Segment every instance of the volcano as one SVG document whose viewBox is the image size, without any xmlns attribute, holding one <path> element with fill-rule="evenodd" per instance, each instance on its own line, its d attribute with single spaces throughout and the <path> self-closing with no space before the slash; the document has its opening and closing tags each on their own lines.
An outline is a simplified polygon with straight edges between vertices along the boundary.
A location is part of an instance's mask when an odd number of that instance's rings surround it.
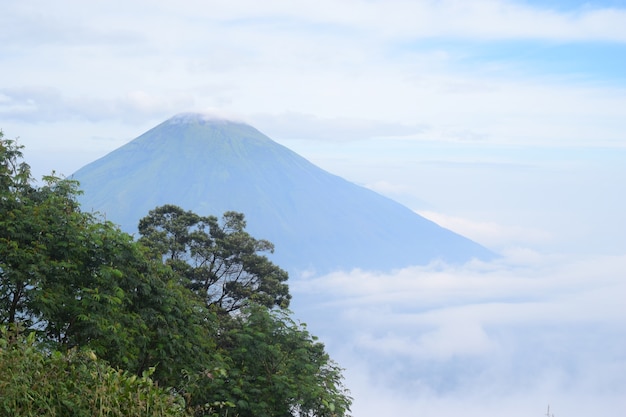
<svg viewBox="0 0 626 417">
<path fill-rule="evenodd" d="M 249 233 L 257 239 L 267 239 L 275 244 L 275 252 L 267 256 L 292 275 L 355 269 L 384 271 L 433 262 L 462 263 L 475 258 L 488 259 L 495 255 L 477 243 L 435 224 L 395 201 L 325 171 L 246 124 L 193 113 L 174 116 L 123 146 L 78 170 L 72 177 L 79 181 L 84 194 L 79 198 L 84 211 L 99 211 L 127 232 L 136 235 L 138 221 L 156 207 L 165 204 L 174 204 L 202 215 L 215 215 L 219 217 L 226 211 L 232 210 L 244 213 Z"/>
</svg>

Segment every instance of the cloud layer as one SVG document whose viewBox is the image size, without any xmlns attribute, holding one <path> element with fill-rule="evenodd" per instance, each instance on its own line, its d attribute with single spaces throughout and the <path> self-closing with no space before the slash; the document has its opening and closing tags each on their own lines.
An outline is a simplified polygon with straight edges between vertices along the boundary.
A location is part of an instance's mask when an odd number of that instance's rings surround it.
<svg viewBox="0 0 626 417">
<path fill-rule="evenodd" d="M 626 255 L 573 260 L 556 257 L 539 257 L 533 262 L 505 259 L 489 264 L 475 263 L 459 267 L 440 265 L 410 268 L 387 275 L 361 271 L 332 274 L 292 284 L 296 298 L 318 299 L 317 309 L 301 312 L 315 331 L 322 329 L 329 348 L 347 368 L 348 379 L 356 391 L 358 416 L 374 416 L 386 409 L 408 416 L 428 415 L 453 416 L 462 410 L 464 415 L 538 415 L 550 403 L 557 408 L 557 415 L 584 416 L 592 407 L 609 412 L 626 405 L 621 395 L 626 387 L 626 336 L 626 308 L 623 303 L 626 287 L 622 272 L 626 266 Z"/>
<path fill-rule="evenodd" d="M 511 123 L 533 129 L 517 133 L 535 138 L 552 134 L 527 123 L 530 117 L 550 115 L 553 130 L 579 136 L 577 128 L 567 130 L 563 119 L 579 113 L 598 116 L 598 104 L 611 124 L 619 124 L 625 92 L 599 86 L 570 85 L 576 70 L 543 75 L 542 64 L 535 68 L 524 65 L 527 55 L 559 43 L 596 42 L 626 43 L 626 31 L 621 23 L 626 17 L 625 9 L 580 5 L 563 11 L 503 0 L 457 1 L 348 1 L 336 2 L 211 2 L 185 2 L 184 6 L 169 1 L 95 4 L 67 1 L 50 6 L 46 1 L 8 4 L 2 18 L 2 47 L 6 85 L 0 85 L 2 118 L 35 122 L 83 118 L 89 120 L 140 120 L 162 118 L 168 113 L 214 106 L 252 115 L 262 109 L 273 116 L 300 113 L 318 118 L 378 118 L 388 123 L 437 125 L 429 137 L 455 137 L 460 132 L 511 140 Z M 491 45 L 495 55 L 482 57 L 480 46 Z M 536 42 L 536 47 L 528 49 L 518 42 Z"/>
</svg>

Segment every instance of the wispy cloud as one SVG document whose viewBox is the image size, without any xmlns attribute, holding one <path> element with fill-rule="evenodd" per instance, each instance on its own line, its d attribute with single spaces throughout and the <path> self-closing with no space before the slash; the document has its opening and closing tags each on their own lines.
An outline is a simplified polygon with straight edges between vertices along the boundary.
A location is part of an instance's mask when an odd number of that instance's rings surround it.
<svg viewBox="0 0 626 417">
<path fill-rule="evenodd" d="M 271 133 L 276 137 L 293 139 L 317 140 L 337 142 L 358 140 L 362 141 L 374 138 L 391 137 L 396 138 L 416 135 L 428 130 L 428 126 L 424 125 L 409 124 L 372 120 L 366 120 L 359 118 L 338 117 L 329 119 L 317 117 L 311 114 L 306 114 L 291 112 L 278 115 L 259 114 L 250 116 L 250 122 Z"/>
<path fill-rule="evenodd" d="M 396 0 L 390 1 L 371 1 L 357 0 L 334 2 L 326 0 L 319 2 L 292 2 L 284 0 L 273 0 L 262 4 L 251 1 L 242 1 L 235 3 L 224 1 L 213 2 L 212 8 L 206 8 L 204 2 L 188 2 L 186 7 L 201 18 L 220 21 L 289 29 L 293 31 L 294 27 L 290 25 L 280 25 L 281 22 L 298 21 L 302 31 L 311 30 L 302 22 L 319 25 L 326 24 L 328 29 L 340 27 L 371 31 L 392 37 L 460 36 L 482 38 L 536 38 L 566 40 L 609 40 L 626 41 L 626 32 L 621 24 L 625 15 L 624 10 L 610 7 L 575 6 L 565 10 L 559 10 L 507 0 L 481 0 L 469 2 L 455 0 L 423 1 Z M 181 13 L 180 7 L 172 3 L 160 2 L 161 12 Z"/>
<path fill-rule="evenodd" d="M 130 91 L 123 96 L 110 98 L 98 98 L 85 96 L 69 97 L 56 88 L 35 86 L 35 87 L 0 89 L 0 115 L 6 120 L 14 120 L 44 122 L 52 122 L 74 120 L 86 120 L 96 122 L 113 119 L 126 120 L 134 120 L 144 117 L 168 117 L 182 108 L 188 107 L 193 101 L 192 97 L 183 95 L 167 96 L 150 94 L 140 90 Z"/>
</svg>

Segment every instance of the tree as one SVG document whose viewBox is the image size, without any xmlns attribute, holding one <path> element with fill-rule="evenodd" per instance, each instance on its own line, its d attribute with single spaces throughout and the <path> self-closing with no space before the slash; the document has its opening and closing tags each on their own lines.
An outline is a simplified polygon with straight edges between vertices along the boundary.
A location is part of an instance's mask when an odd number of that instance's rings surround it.
<svg viewBox="0 0 626 417">
<path fill-rule="evenodd" d="M 199 403 L 215 404 L 221 402 L 232 406 L 219 414 L 225 416 L 233 410 L 240 417 L 333 417 L 347 416 L 352 400 L 342 382 L 341 368 L 331 360 L 321 343 L 307 331 L 305 326 L 295 322 L 288 311 L 251 304 L 244 308 L 230 320 L 218 341 L 219 367 L 207 377 L 203 375 L 196 375 L 194 394 Z"/>
<path fill-rule="evenodd" d="M 44 185 L 40 187 L 33 186 L 34 181 L 30 174 L 30 167 L 24 162 L 20 162 L 23 148 L 11 140 L 3 140 L 0 134 L 0 247 L 0 323 L 12 324 L 18 322 L 28 327 L 36 327 L 50 338 L 63 343 L 76 321 L 77 313 L 71 309 L 83 298 L 80 292 L 85 281 L 93 279 L 95 275 L 107 274 L 107 263 L 99 263 L 99 257 L 94 256 L 93 237 L 98 233 L 93 229 L 94 217 L 80 212 L 76 197 L 79 193 L 76 182 L 51 175 L 43 178 Z"/>
<path fill-rule="evenodd" d="M 251 301 L 270 308 L 274 306 L 287 308 L 291 297 L 286 283 L 288 276 L 286 272 L 275 265 L 260 253 L 273 251 L 273 245 L 268 241 L 255 239 L 244 230 L 246 225 L 243 214 L 231 211 L 224 213 L 221 222 L 214 216 L 203 217 L 174 205 L 166 205 L 153 209 L 139 223 L 140 242 L 151 250 L 155 258 L 161 259 L 182 277 L 185 285 L 205 299 L 207 306 L 223 313 L 231 313 L 237 311 Z"/>
<path fill-rule="evenodd" d="M 287 274 L 258 252 L 274 250 L 270 242 L 251 237 L 245 230 L 244 214 L 227 211 L 219 222 L 215 216 L 204 217 L 173 205 L 165 205 L 154 209 L 139 222 L 140 242 L 150 250 L 154 259 L 161 261 L 179 275 L 181 283 L 204 299 L 208 308 L 218 313 L 218 334 L 216 338 L 216 352 L 204 370 L 189 375 L 186 391 L 200 416 L 208 403 L 222 415 L 233 412 L 242 417 L 345 416 L 352 401 L 342 383 L 341 369 L 330 359 L 323 346 L 305 328 L 291 319 L 287 306 L 290 298 L 286 282 Z"/>
<path fill-rule="evenodd" d="M 180 382 L 182 370 L 196 371 L 207 362 L 215 342 L 213 334 L 217 327 L 212 315 L 191 291 L 179 285 L 177 276 L 168 268 L 147 258 L 144 248 L 113 224 L 102 220 L 95 214 L 81 212 L 77 199 L 79 191 L 77 182 L 52 175 L 44 177 L 43 186 L 34 187 L 29 166 L 22 161 L 21 147 L 11 140 L 0 140 L 0 280 L 0 324 L 16 325 L 33 330 L 54 349 L 68 350 L 77 347 L 89 347 L 110 364 L 140 375 L 151 367 L 157 366 L 154 376 L 160 383 L 172 386 Z"/>
<path fill-rule="evenodd" d="M 38 211 L 43 196 L 33 187 L 29 166 L 21 161 L 22 147 L 12 140 L 4 140 L 0 130 L 0 324 L 6 323 L 10 324 L 20 321 L 31 323 L 33 318 L 29 313 L 34 301 L 32 288 L 37 286 L 43 275 L 40 267 L 44 259 L 40 238 L 44 235 L 47 227 L 46 220 Z"/>
</svg>

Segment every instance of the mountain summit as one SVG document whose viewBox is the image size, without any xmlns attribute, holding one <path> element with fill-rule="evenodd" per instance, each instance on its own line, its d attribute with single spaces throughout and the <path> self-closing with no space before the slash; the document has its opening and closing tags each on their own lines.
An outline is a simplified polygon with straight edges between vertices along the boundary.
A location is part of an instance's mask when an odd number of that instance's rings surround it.
<svg viewBox="0 0 626 417">
<path fill-rule="evenodd" d="M 248 230 L 254 237 L 269 240 L 275 244 L 275 253 L 270 256 L 272 260 L 292 274 L 307 271 L 320 273 L 353 268 L 385 270 L 429 263 L 434 260 L 458 263 L 475 258 L 490 258 L 494 255 L 483 247 L 418 215 L 399 203 L 326 172 L 247 124 L 215 118 L 199 114 L 185 113 L 171 118 L 118 149 L 78 170 L 72 177 L 79 180 L 84 193 L 80 200 L 84 210 L 94 210 L 104 213 L 107 219 L 119 224 L 127 232 L 136 234 L 138 221 L 152 209 L 162 204 L 174 204 L 202 215 L 220 215 L 231 210 L 245 213 Z"/>
</svg>

